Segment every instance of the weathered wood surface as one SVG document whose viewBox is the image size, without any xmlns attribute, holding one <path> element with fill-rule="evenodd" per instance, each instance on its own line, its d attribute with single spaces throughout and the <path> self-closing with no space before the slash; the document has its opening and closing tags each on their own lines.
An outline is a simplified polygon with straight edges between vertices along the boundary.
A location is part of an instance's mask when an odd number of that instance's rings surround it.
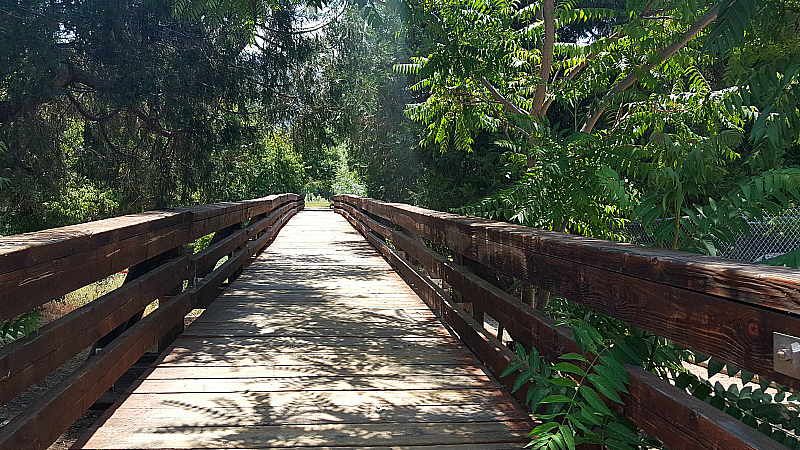
<svg viewBox="0 0 800 450">
<path fill-rule="evenodd" d="M 344 210 L 355 208 L 389 221 L 421 237 L 432 241 L 502 273 L 525 281 L 693 349 L 716 357 L 785 385 L 800 389 L 800 380 L 775 372 L 773 365 L 772 332 L 795 334 L 800 327 L 800 271 L 649 248 L 568 235 L 470 217 L 465 217 L 403 205 L 350 196 L 341 196 L 336 198 Z"/>
<path fill-rule="evenodd" d="M 345 220 L 329 211 L 304 211 L 283 229 L 273 244 L 176 341 L 172 348 L 115 408 L 107 413 L 74 448 L 86 449 L 219 448 L 389 448 L 494 449 L 523 448 L 532 425 L 526 413 L 483 370 L 477 359 L 452 337 L 419 298 Z"/>
<path fill-rule="evenodd" d="M 183 324 L 185 315 L 199 304 L 217 296 L 224 281 L 233 277 L 252 261 L 303 204 L 291 201 L 293 208 L 280 208 L 286 213 L 279 217 L 269 216 L 238 232 L 248 237 L 239 249 L 216 269 L 187 289 L 173 296 L 165 298 L 146 289 L 151 286 L 162 291 L 181 285 L 183 280 L 192 276 L 196 261 L 205 254 L 216 251 L 213 246 L 194 255 L 176 258 L 124 287 L 116 290 L 51 323 L 31 340 L 18 340 L 0 350 L 0 366 L 6 374 L 0 381 L 0 398 L 6 398 L 35 382 L 36 378 L 57 367 L 74 353 L 91 344 L 107 330 L 126 320 L 132 310 L 144 307 L 150 295 L 158 295 L 161 301 L 159 308 L 138 322 L 88 360 L 77 370 L 0 428 L 0 450 L 41 450 L 47 448 L 123 374 L 143 354 L 178 324 Z M 201 215 L 198 220 L 205 223 L 220 217 Z M 262 218 L 266 212 L 259 207 L 254 214 Z M 220 209 L 215 204 L 198 209 Z M 262 207 L 270 203 L 258 202 Z"/>
<path fill-rule="evenodd" d="M 395 247 L 423 265 L 425 270 L 465 294 L 465 299 L 483 309 L 509 331 L 514 340 L 537 348 L 545 358 L 554 361 L 562 354 L 580 351 L 567 327 L 554 327 L 552 320 L 530 306 L 514 299 L 505 292 L 478 277 L 467 269 L 431 251 L 420 241 L 383 225 L 370 218 L 362 211 L 343 204 L 337 204 L 337 209 L 375 246 L 382 252 L 432 309 L 448 323 L 496 376 L 516 357 L 495 338 L 483 329 L 483 325 L 467 315 L 446 293 L 415 269 L 393 249 L 389 248 L 384 239 L 389 238 Z M 708 449 L 730 450 L 781 449 L 787 448 L 639 367 L 626 366 L 631 378 L 628 394 L 622 395 L 624 407 L 621 412 L 648 433 L 659 439 L 669 448 L 677 450 Z M 514 377 L 509 376 L 500 380 L 509 385 L 514 382 Z"/>
<path fill-rule="evenodd" d="M 279 221 L 286 221 L 288 213 L 297 207 L 297 202 L 290 202 L 278 208 L 267 217 L 233 233 L 227 238 L 194 255 L 175 258 L 141 277 L 107 294 L 43 327 L 32 339 L 20 339 L 0 349 L 0 400 L 0 404 L 4 404 L 88 346 L 94 343 L 157 298 L 162 297 L 185 280 L 192 279 L 197 271 L 208 272 L 208 265 L 212 266 L 221 258 L 251 240 L 258 238 L 258 233 L 270 228 L 268 232 L 258 239 L 268 239 L 275 234 L 280 227 L 274 225 Z M 203 291 L 203 298 L 217 294 L 215 287 Z M 242 264 L 250 262 L 248 253 L 242 260 Z M 70 275 L 69 268 L 65 268 L 62 276 Z M 35 298 L 43 293 L 37 291 L 31 298 Z M 24 240 L 20 236 L 10 238 Z M 196 297 L 195 302 L 204 300 Z M 93 261 L 103 266 L 103 262 Z"/>
<path fill-rule="evenodd" d="M 0 322 L 37 307 L 53 299 L 195 239 L 226 227 L 277 209 L 281 206 L 300 201 L 301 197 L 296 194 L 281 194 L 254 200 L 154 211 L 19 235 L 0 237 Z"/>
</svg>

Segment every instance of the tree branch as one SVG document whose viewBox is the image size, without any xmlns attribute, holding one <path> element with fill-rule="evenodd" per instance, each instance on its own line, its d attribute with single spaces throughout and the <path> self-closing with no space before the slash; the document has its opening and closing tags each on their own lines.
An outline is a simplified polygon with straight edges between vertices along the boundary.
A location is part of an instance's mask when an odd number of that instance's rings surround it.
<svg viewBox="0 0 800 450">
<path fill-rule="evenodd" d="M 485 77 L 481 77 L 480 80 L 481 84 L 487 89 L 492 96 L 501 103 L 509 110 L 514 114 L 519 115 L 530 115 L 530 113 L 521 108 L 514 104 L 503 96 Z"/>
<path fill-rule="evenodd" d="M 602 53 L 598 51 L 594 51 L 587 56 L 584 60 L 571 69 L 569 73 L 563 78 L 569 81 L 573 79 L 579 73 L 588 65 L 588 62 L 594 59 Z M 636 20 L 642 20 L 647 13 L 651 10 L 656 0 L 651 0 L 643 9 Z M 550 97 L 545 100 L 540 112 L 540 115 L 544 116 L 554 100 L 554 97 Z M 607 38 L 610 41 L 615 41 L 620 39 L 626 35 L 620 30 Z"/>
<path fill-rule="evenodd" d="M 109 114 L 101 117 L 93 116 L 86 110 L 70 92 L 67 92 L 67 96 L 80 115 L 86 119 L 92 122 L 104 122 L 110 119 L 118 114 L 119 110 L 115 110 Z"/>
<path fill-rule="evenodd" d="M 129 108 L 130 112 L 139 119 L 145 124 L 145 128 L 151 131 L 160 136 L 170 138 L 174 136 L 175 132 L 170 131 L 163 128 L 157 119 L 152 118 L 147 115 L 141 110 L 139 106 L 133 106 Z"/>
<path fill-rule="evenodd" d="M 647 64 L 641 68 L 645 70 L 651 70 L 671 57 L 707 26 L 717 18 L 720 6 L 717 4 L 711 8 L 684 33 L 679 40 L 664 48 L 659 55 L 658 59 L 655 63 Z M 631 73 L 618 83 L 611 90 L 592 111 L 581 128 L 582 132 L 590 133 L 607 107 L 611 97 L 616 94 L 625 90 L 634 84 L 639 79 L 635 73 Z"/>
<path fill-rule="evenodd" d="M 543 18 L 545 29 L 545 36 L 541 51 L 541 55 L 540 75 L 541 81 L 537 86 L 534 95 L 532 113 L 536 115 L 540 115 L 545 101 L 546 90 L 552 68 L 555 38 L 554 0 L 543 0 Z"/>
</svg>

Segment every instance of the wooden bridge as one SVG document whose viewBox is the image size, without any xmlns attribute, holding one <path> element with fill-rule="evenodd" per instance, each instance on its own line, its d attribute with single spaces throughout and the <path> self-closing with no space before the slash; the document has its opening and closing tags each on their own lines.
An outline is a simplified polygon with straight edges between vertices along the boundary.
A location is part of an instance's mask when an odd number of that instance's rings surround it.
<svg viewBox="0 0 800 450">
<path fill-rule="evenodd" d="M 349 196 L 334 197 L 335 210 L 303 210 L 303 199 L 291 193 L 262 199 L 153 212 L 0 239 L 0 322 L 118 271 L 131 268 L 124 286 L 42 328 L 36 335 L 0 348 L 0 403 L 6 403 L 85 348 L 101 340 L 104 347 L 64 381 L 0 429 L 0 450 L 45 449 L 154 344 L 166 349 L 146 373 L 74 446 L 81 449 L 231 448 L 390 448 L 487 449 L 523 448 L 536 419 L 508 391 L 514 377 L 497 378 L 516 355 L 497 337 L 505 335 L 554 361 L 564 353 L 580 351 L 568 330 L 491 283 L 498 274 L 544 289 L 796 389 L 800 379 L 774 360 L 773 332 L 800 335 L 800 277 L 793 271 L 616 244 Z M 619 412 L 671 449 L 773 449 L 787 448 L 640 367 L 625 366 L 632 380 Z M 215 232 L 209 247 L 187 255 L 183 245 Z M 197 307 L 206 311 L 184 330 L 184 316 Z M 138 321 L 144 306 L 159 298 L 159 308 Z"/>
</svg>

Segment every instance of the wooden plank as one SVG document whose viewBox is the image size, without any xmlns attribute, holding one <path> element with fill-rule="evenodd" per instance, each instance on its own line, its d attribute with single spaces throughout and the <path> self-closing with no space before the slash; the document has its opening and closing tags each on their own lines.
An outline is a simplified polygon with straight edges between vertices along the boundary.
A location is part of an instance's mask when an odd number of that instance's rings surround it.
<svg viewBox="0 0 800 450">
<path fill-rule="evenodd" d="M 525 443 L 493 443 L 471 444 L 437 445 L 424 446 L 425 450 L 498 450 L 521 449 L 525 449 Z M 392 445 L 388 446 L 381 445 L 365 447 L 363 444 L 357 447 L 343 447 L 339 446 L 335 447 L 319 446 L 303 447 L 310 450 L 362 450 L 366 449 L 373 450 L 420 450 L 419 446 Z M 260 447 L 257 449 L 238 449 L 241 450 L 274 450 L 278 448 L 286 448 L 284 447 Z"/>
<path fill-rule="evenodd" d="M 41 305 L 53 299 L 143 261 L 203 235 L 217 230 L 204 225 L 197 231 L 192 230 L 194 218 L 207 210 L 209 214 L 216 214 L 231 208 L 247 211 L 242 205 L 222 207 L 207 205 L 201 207 L 156 211 L 38 232 L 0 238 L 0 306 L 0 322 Z M 231 218 L 216 222 L 221 225 L 229 224 Z"/>
<path fill-rule="evenodd" d="M 319 352 L 340 352 L 345 348 L 353 351 L 370 352 L 390 351 L 395 348 L 408 348 L 417 352 L 447 350 L 461 348 L 461 344 L 452 336 L 433 337 L 420 336 L 389 338 L 381 338 L 321 337 L 251 337 L 247 338 L 215 337 L 199 338 L 179 337 L 174 344 L 174 349 L 185 349 L 189 351 L 204 351 L 211 348 L 222 350 L 227 349 L 234 351 L 245 348 L 251 348 L 257 352 L 273 352 L 278 351 L 291 353 L 296 352 L 308 353 Z"/>
<path fill-rule="evenodd" d="M 288 378 L 241 378 L 232 386 L 231 380 L 218 378 L 146 379 L 133 392 L 138 395 L 149 394 L 214 393 L 247 392 L 321 391 L 331 392 L 336 391 L 405 391 L 424 390 L 428 391 L 453 389 L 457 390 L 472 389 L 494 389 L 495 383 L 486 376 L 427 376 L 410 375 L 395 377 L 377 377 L 371 376 L 353 377 L 331 376 Z"/>
<path fill-rule="evenodd" d="M 388 428 L 385 423 L 345 424 L 284 425 L 279 427 L 263 426 L 235 427 L 187 427 L 180 433 L 165 433 L 159 428 L 132 429 L 124 427 L 103 427 L 85 444 L 84 449 L 105 448 L 112 444 L 114 449 L 158 449 L 166 447 L 178 449 L 218 448 L 222 446 L 230 448 L 265 447 L 290 448 L 313 447 L 322 445 L 341 446 L 385 445 L 401 443 L 405 445 L 499 443 L 520 443 L 526 439 L 526 421 L 505 421 L 481 423 L 438 423 L 428 424 L 398 423 Z"/>
<path fill-rule="evenodd" d="M 196 286 L 173 297 L 120 336 L 44 396 L 0 429 L 0 450 L 42 449 L 47 447 L 62 433 L 86 410 L 146 351 L 177 323 L 182 322 L 184 317 L 194 306 L 198 297 L 216 289 L 222 281 L 240 266 L 249 262 L 251 256 L 268 242 L 269 235 L 265 234 L 235 256 Z"/>
<path fill-rule="evenodd" d="M 215 354 L 169 354 L 161 365 L 184 366 L 200 366 L 205 367 L 216 366 L 235 367 L 258 366 L 266 369 L 288 367 L 331 366 L 338 365 L 345 369 L 349 367 L 356 368 L 368 365 L 382 365 L 387 371 L 396 366 L 424 365 L 422 366 L 468 364 L 478 366 L 482 364 L 470 354 L 460 355 L 433 353 L 425 354 L 416 354 L 410 351 L 397 351 L 393 352 L 352 354 L 326 353 L 297 354 L 289 353 L 283 353 L 260 355 L 255 354 L 234 356 Z"/>
<path fill-rule="evenodd" d="M 44 449 L 87 409 L 151 346 L 178 321 L 183 318 L 184 311 L 188 312 L 191 301 L 190 293 L 184 293 L 175 297 L 166 304 L 147 316 L 123 334 L 54 388 L 6 425 L 0 429 L 0 449 L 5 450 Z"/>
<path fill-rule="evenodd" d="M 0 275 L 18 270 L 47 261 L 87 251 L 138 235 L 173 226 L 186 221 L 191 214 L 187 211 L 178 208 L 171 210 L 152 211 L 86 223 L 29 233 L 0 237 Z"/>
<path fill-rule="evenodd" d="M 165 229 L 138 235 L 100 247 L 57 259 L 47 260 L 40 263 L 0 275 L 0 317 L 0 321 L 8 319 L 37 307 L 55 298 L 132 266 L 138 263 L 188 242 L 188 223 L 182 223 Z"/>
<path fill-rule="evenodd" d="M 388 422 L 413 423 L 493 422 L 526 418 L 513 405 L 494 402 L 479 402 L 468 404 L 442 405 L 418 405 L 406 406 L 387 403 L 374 405 L 339 406 L 334 410 L 324 410 L 317 405 L 299 405 L 279 406 L 262 409 L 242 407 L 199 406 L 189 402 L 173 401 L 165 399 L 159 408 L 146 407 L 140 408 L 119 408 L 112 417 L 104 422 L 104 426 L 130 429 L 135 427 L 160 428 L 173 427 L 236 426 L 241 427 L 266 425 L 270 426 L 328 424 L 334 421 L 345 424 L 350 423 Z M 252 414 L 242 414 L 243 408 Z"/>
<path fill-rule="evenodd" d="M 251 263 L 253 257 L 262 251 L 274 238 L 280 230 L 296 213 L 298 209 L 292 209 L 282 217 L 266 232 L 261 236 L 250 242 L 250 244 L 236 255 L 230 258 L 219 268 L 203 279 L 204 282 L 200 288 L 195 291 L 193 308 L 204 308 L 220 294 L 218 287 L 234 272 Z"/>
<path fill-rule="evenodd" d="M 340 322 L 351 322 L 355 319 L 359 322 L 381 323 L 390 322 L 407 322 L 418 327 L 424 323 L 437 319 L 432 312 L 419 308 L 408 310 L 393 307 L 383 307 L 375 306 L 367 308 L 354 305 L 350 308 L 337 310 L 329 314 L 330 306 L 325 304 L 317 306 L 306 304 L 299 306 L 289 306 L 277 305 L 267 306 L 250 304 L 246 306 L 242 305 L 233 305 L 229 302 L 223 304 L 213 304 L 205 312 L 194 320 L 198 322 L 227 321 L 234 322 L 241 321 L 261 325 L 289 325 L 297 323 L 328 326 L 331 321 Z M 302 312 L 326 314 L 323 317 L 311 317 L 297 314 Z"/>
<path fill-rule="evenodd" d="M 628 367 L 632 386 L 628 395 L 623 395 L 626 416 L 651 435 L 662 440 L 669 448 L 698 448 L 691 446 L 699 442 L 702 448 L 725 449 L 786 448 L 778 443 L 669 384 L 643 369 Z M 552 361 L 565 352 L 581 352 L 568 332 L 552 328 L 552 322 L 525 304 L 513 301 L 503 292 L 463 270 L 458 270 L 446 260 L 434 254 L 424 255 L 414 241 L 397 238 L 396 243 L 406 244 L 403 248 L 436 265 L 441 277 L 449 277 L 446 281 L 479 294 L 473 297 L 484 302 L 485 306 L 504 305 L 506 313 L 510 313 L 505 323 L 509 325 L 519 320 L 533 326 L 526 333 L 524 324 L 517 332 L 538 349 L 543 356 Z M 434 307 L 441 308 L 444 319 L 457 314 L 456 308 L 447 308 L 447 296 L 410 269 L 406 262 L 400 258 L 393 258 L 392 264 L 408 266 L 400 272 L 417 278 L 419 287 L 429 291 L 431 297 L 438 298 L 434 303 Z M 481 334 L 477 324 L 472 324 L 475 334 L 462 326 L 454 316 L 451 325 L 469 345 L 469 337 Z M 489 353 L 490 360 L 481 359 L 487 363 L 496 375 L 508 364 L 495 354 Z M 368 228 L 354 218 L 348 217 L 356 227 L 368 232 Z M 686 432 L 693 429 L 702 430 L 705 434 Z M 371 239 L 372 244 L 381 243 L 378 239 Z M 657 410 L 653 410 L 652 405 L 661 405 Z M 506 355 L 506 359 L 514 359 L 513 355 Z M 477 345 L 482 345 L 481 340 L 477 340 Z M 480 359 L 482 353 L 476 352 Z"/>
<path fill-rule="evenodd" d="M 295 336 L 300 337 L 323 336 L 354 337 L 392 337 L 415 336 L 428 336 L 434 333 L 428 330 L 382 329 L 366 329 L 359 327 L 354 327 L 343 329 L 332 329 L 323 327 L 315 328 L 268 327 L 246 326 L 240 323 L 236 324 L 218 324 L 199 323 L 194 328 L 185 330 L 185 335 L 202 337 L 211 336 L 234 336 L 239 337 L 262 336 Z M 433 335 L 442 336 L 444 332 L 437 332 Z"/>
<path fill-rule="evenodd" d="M 375 367 L 354 365 L 343 367 L 319 366 L 312 365 L 304 366 L 290 366 L 267 368 L 256 366 L 243 366 L 239 367 L 221 366 L 206 366 L 199 370 L 197 366 L 169 366 L 165 365 L 157 367 L 150 376 L 164 378 L 197 377 L 243 379 L 248 379 L 258 377 L 283 378 L 293 378 L 311 376 L 341 376 L 350 377 L 365 376 L 386 377 L 415 375 L 420 376 L 471 376 L 482 376 L 486 374 L 480 365 L 457 364 L 453 365 L 418 364 L 399 367 L 387 367 L 381 366 Z"/>
<path fill-rule="evenodd" d="M 240 230 L 206 248 L 192 257 L 195 265 L 195 271 L 198 273 L 204 273 L 215 265 L 221 258 L 234 251 L 249 240 L 256 238 L 258 233 L 273 226 L 276 223 L 291 209 L 296 206 L 293 204 L 286 204 L 272 212 L 269 216 L 249 226 L 245 229 Z"/>
<path fill-rule="evenodd" d="M 772 332 L 790 333 L 800 328 L 800 309 L 781 310 L 762 298 L 785 294 L 784 290 L 800 289 L 800 275 L 781 277 L 783 289 L 749 294 L 748 303 L 742 303 L 743 290 L 728 298 L 716 296 L 727 292 L 715 281 L 701 281 L 711 275 L 700 275 L 694 264 L 686 263 L 684 278 L 694 276 L 701 280 L 685 288 L 678 282 L 670 286 L 658 277 L 655 281 L 630 275 L 620 267 L 597 267 L 603 259 L 601 252 L 615 243 L 604 244 L 598 250 L 594 244 L 602 241 L 574 238 L 573 245 L 587 245 L 597 261 L 595 265 L 534 252 L 536 246 L 528 241 L 539 231 L 516 227 L 513 232 L 489 221 L 455 220 L 456 216 L 422 210 L 407 214 L 409 208 L 364 200 L 365 208 L 377 210 L 386 217 L 403 218 L 405 225 L 413 228 L 408 222 L 413 217 L 423 221 L 417 228 L 421 235 L 508 275 L 542 287 L 554 293 L 691 348 L 727 361 L 788 386 L 800 388 L 800 380 L 773 371 Z M 769 278 L 769 272 L 760 273 L 757 266 L 740 273 L 755 283 L 763 277 Z M 645 264 L 635 257 L 636 248 L 623 247 L 634 252 L 626 264 Z M 497 237 L 500 228 L 505 241 L 499 242 L 488 239 Z M 670 271 L 678 270 L 673 260 Z M 708 269 L 710 263 L 696 263 Z M 645 254 L 655 258 L 649 249 Z M 433 229 L 434 224 L 445 228 Z M 727 280 L 725 272 L 720 279 Z"/>
<path fill-rule="evenodd" d="M 346 222 L 333 213 L 308 213 L 285 229 L 255 263 L 176 340 L 169 353 L 119 406 L 80 442 L 79 448 L 125 448 L 127 442 L 139 448 L 202 448 L 206 446 L 248 448 L 309 446 L 313 448 L 330 447 L 428 446 L 449 448 L 521 448 L 533 426 L 529 416 L 486 374 L 476 359 L 457 342 L 412 291 L 364 241 L 351 238 L 355 234 Z M 337 237 L 329 242 L 315 233 L 313 246 L 293 245 L 315 227 L 313 220 L 320 220 L 329 233 L 349 233 L 347 239 Z M 291 256 L 294 263 L 288 273 L 285 261 Z M 369 267 L 355 268 L 361 261 L 370 261 Z M 303 267 L 304 260 L 314 267 Z M 349 267 L 336 266 L 347 261 Z"/>
<path fill-rule="evenodd" d="M 795 270 L 670 251 L 576 236 L 472 217 L 466 217 L 399 204 L 383 202 L 350 196 L 338 196 L 337 199 L 379 216 L 443 245 L 450 245 L 454 250 L 471 258 L 478 257 L 477 242 L 490 241 L 525 249 L 534 254 L 565 259 L 577 264 L 599 268 L 668 285 L 800 314 L 800 277 Z M 467 243 L 462 237 L 474 238 L 475 243 Z"/>
<path fill-rule="evenodd" d="M 376 390 L 318 390 L 314 391 L 302 390 L 287 390 L 276 393 L 272 391 L 210 392 L 183 392 L 163 394 L 131 394 L 118 409 L 158 408 L 162 406 L 179 404 L 190 405 L 199 408 L 228 407 L 243 410 L 263 410 L 269 408 L 286 408 L 304 406 L 316 406 L 322 410 L 333 411 L 338 408 L 348 406 L 353 407 L 375 405 L 413 406 L 422 405 L 447 405 L 501 403 L 508 403 L 509 399 L 494 384 L 494 389 Z"/>
<path fill-rule="evenodd" d="M 165 294 L 178 285 L 190 275 L 188 257 L 182 257 L 164 265 L 145 275 L 89 303 L 43 327 L 32 339 L 20 339 L 0 349 L 0 373 L 6 374 L 0 382 L 0 404 L 4 404 L 29 387 L 38 380 L 50 373 L 85 348 L 90 346 L 119 325 L 125 322 L 135 313 L 142 310 L 155 299 Z"/>
</svg>

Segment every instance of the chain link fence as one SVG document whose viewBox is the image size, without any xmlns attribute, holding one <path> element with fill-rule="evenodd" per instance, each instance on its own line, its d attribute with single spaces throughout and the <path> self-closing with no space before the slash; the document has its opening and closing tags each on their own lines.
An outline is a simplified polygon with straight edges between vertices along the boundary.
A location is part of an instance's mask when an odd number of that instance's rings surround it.
<svg viewBox="0 0 800 450">
<path fill-rule="evenodd" d="M 734 244 L 718 241 L 717 245 L 720 257 L 753 262 L 778 256 L 787 252 L 800 248 L 800 207 L 786 209 L 781 215 L 766 217 L 764 221 L 754 222 L 749 222 L 751 235 L 742 233 L 737 235 Z M 651 246 L 655 245 L 655 239 L 647 233 L 644 227 L 637 222 L 629 222 L 620 233 L 624 241 L 639 245 Z"/>
</svg>

